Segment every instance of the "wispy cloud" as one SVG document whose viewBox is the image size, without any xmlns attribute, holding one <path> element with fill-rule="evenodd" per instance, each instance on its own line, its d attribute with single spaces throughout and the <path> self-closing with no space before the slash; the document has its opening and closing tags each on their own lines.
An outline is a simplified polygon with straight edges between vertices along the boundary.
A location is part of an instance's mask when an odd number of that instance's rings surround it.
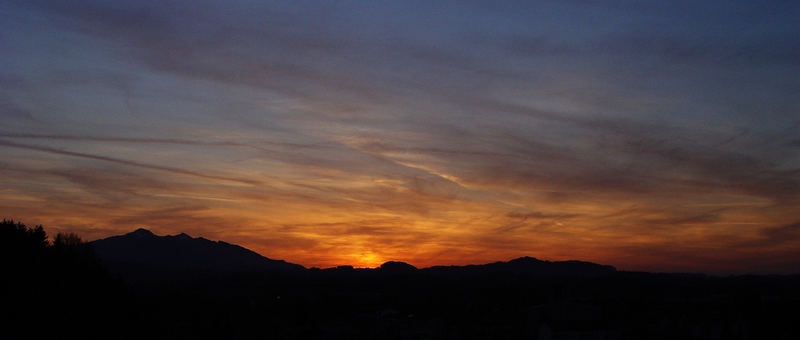
<svg viewBox="0 0 800 340">
<path fill-rule="evenodd" d="M 56 140 L 103 142 L 138 143 L 167 144 L 207 146 L 225 146 L 254 148 L 260 150 L 265 150 L 264 148 L 254 144 L 293 148 L 324 148 L 328 145 L 314 144 L 306 144 L 268 141 L 260 140 L 252 144 L 232 141 L 210 141 L 170 138 L 142 138 L 124 137 L 102 136 L 57 135 L 31 134 L 29 133 L 0 133 L 0 137 L 15 139 L 33 139 Z"/>
<path fill-rule="evenodd" d="M 163 166 L 132 161 L 105 156 L 89 154 L 33 145 L 29 145 L 0 140 L 0 146 L 11 147 L 69 156 L 103 161 L 115 163 L 154 170 L 164 171 L 176 174 L 198 177 L 205 179 L 227 181 L 250 185 L 259 185 L 263 182 L 247 179 L 222 176 L 210 175 L 184 169 Z"/>
<path fill-rule="evenodd" d="M 6 90 L 0 93 L 0 214 L 103 237 L 145 224 L 162 233 L 182 232 L 240 243 L 267 255 L 314 266 L 345 264 L 374 265 L 391 258 L 419 265 L 478 263 L 525 255 L 556 259 L 576 258 L 610 263 L 624 269 L 705 270 L 750 271 L 758 261 L 771 261 L 770 271 L 794 269 L 792 260 L 770 260 L 775 256 L 788 256 L 798 236 L 793 230 L 800 193 L 800 159 L 797 152 L 797 40 L 797 4 L 788 1 L 757 6 L 747 2 L 602 3 L 581 1 L 549 1 L 497 4 L 225 2 L 91 0 L 68 4 L 43 1 L 7 1 L 0 4 L 0 84 Z"/>
</svg>

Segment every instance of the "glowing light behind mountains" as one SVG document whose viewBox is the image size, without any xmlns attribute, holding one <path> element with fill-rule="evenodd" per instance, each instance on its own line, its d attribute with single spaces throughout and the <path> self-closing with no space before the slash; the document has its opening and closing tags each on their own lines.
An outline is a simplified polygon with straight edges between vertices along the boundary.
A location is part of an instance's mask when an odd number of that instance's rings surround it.
<svg viewBox="0 0 800 340">
<path fill-rule="evenodd" d="M 5 1 L 0 10 L 0 215 L 95 239 L 146 227 L 160 234 L 185 233 L 239 244 L 271 257 L 310 266 L 375 266 L 392 259 L 418 265 L 482 263 L 528 255 L 551 260 L 582 259 L 638 270 L 737 272 L 797 272 L 800 256 L 800 103 L 799 7 L 794 2 L 671 2 L 667 3 L 548 1 L 491 4 L 459 2 L 342 2 L 320 3 L 83 1 L 79 3 Z"/>
</svg>

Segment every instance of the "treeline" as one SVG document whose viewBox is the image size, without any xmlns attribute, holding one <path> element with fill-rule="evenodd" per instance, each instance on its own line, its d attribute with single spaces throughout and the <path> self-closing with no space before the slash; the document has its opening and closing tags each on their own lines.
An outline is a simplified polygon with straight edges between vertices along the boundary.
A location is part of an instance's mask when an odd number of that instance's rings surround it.
<svg viewBox="0 0 800 340">
<path fill-rule="evenodd" d="M 117 332 L 121 325 L 129 319 L 126 308 L 130 301 L 121 283 L 110 276 L 92 252 L 91 248 L 76 235 L 71 233 L 59 233 L 51 241 L 41 225 L 29 227 L 23 223 L 4 219 L 0 224 L 0 263 L 4 277 L 0 282 L 2 306 L 3 339 L 31 339 L 42 338 L 65 339 L 111 339 L 127 337 Z"/>
</svg>

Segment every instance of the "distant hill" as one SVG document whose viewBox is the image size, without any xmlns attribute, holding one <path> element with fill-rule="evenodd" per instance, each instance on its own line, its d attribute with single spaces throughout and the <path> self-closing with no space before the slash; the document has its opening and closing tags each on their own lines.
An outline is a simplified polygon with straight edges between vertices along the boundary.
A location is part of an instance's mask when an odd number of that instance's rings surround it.
<svg viewBox="0 0 800 340">
<path fill-rule="evenodd" d="M 398 273 L 408 272 L 412 272 L 417 270 L 417 268 L 409 264 L 403 262 L 393 261 L 389 261 L 381 265 L 378 269 L 383 272 Z"/>
<path fill-rule="evenodd" d="M 399 275 L 406 276 L 429 275 L 436 277 L 471 277 L 487 275 L 507 274 L 530 277 L 592 277 L 608 275 L 616 272 L 615 267 L 580 261 L 545 261 L 530 257 L 523 257 L 504 262 L 497 262 L 479 265 L 455 266 L 437 266 L 420 269 L 403 262 L 390 261 L 374 269 L 361 269 L 355 270 L 350 266 L 342 266 L 321 271 L 306 270 L 303 266 L 282 261 L 270 259 L 248 249 L 221 241 L 212 241 L 201 237 L 193 238 L 183 233 L 175 235 L 158 236 L 145 229 L 139 229 L 130 233 L 94 241 L 90 243 L 96 254 L 111 271 L 119 274 L 130 282 L 153 282 L 177 280 L 190 281 L 209 275 L 215 276 L 239 273 L 276 273 L 287 274 L 293 277 L 297 274 L 328 275 L 350 277 L 395 276 Z"/>
<path fill-rule="evenodd" d="M 571 260 L 569 261 L 547 261 L 525 256 L 505 262 L 497 262 L 480 265 L 452 266 L 436 266 L 423 269 L 425 271 L 435 274 L 444 274 L 475 275 L 508 273 L 528 276 L 549 277 L 589 277 L 602 276 L 615 273 L 616 269 L 612 266 L 604 265 L 588 262 Z"/>
<path fill-rule="evenodd" d="M 243 247 L 220 241 L 212 241 L 201 237 L 193 238 L 183 233 L 169 236 L 158 236 L 145 229 L 139 229 L 130 233 L 89 242 L 95 253 L 112 271 L 128 274 L 135 270 L 134 276 L 140 274 L 141 270 L 169 272 L 186 271 L 215 273 L 242 272 L 294 271 L 305 269 L 300 265 L 294 264 L 279 260 L 269 259 Z"/>
</svg>

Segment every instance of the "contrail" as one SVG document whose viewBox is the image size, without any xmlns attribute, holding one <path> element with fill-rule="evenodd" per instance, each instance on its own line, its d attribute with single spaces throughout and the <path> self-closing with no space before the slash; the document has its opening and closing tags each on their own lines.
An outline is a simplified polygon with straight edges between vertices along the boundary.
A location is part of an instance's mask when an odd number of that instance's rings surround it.
<svg viewBox="0 0 800 340">
<path fill-rule="evenodd" d="M 0 137 L 11 138 L 38 139 L 66 140 L 83 141 L 117 142 L 134 143 L 172 144 L 185 145 L 201 145 L 224 146 L 247 147 L 265 151 L 270 151 L 254 145 L 240 142 L 224 141 L 205 141 L 184 139 L 166 138 L 141 138 L 119 137 L 89 136 L 62 135 L 29 134 L 15 133 L 0 133 Z M 316 144 L 307 144 L 280 142 L 259 141 L 259 143 L 285 147 L 303 148 L 318 147 L 324 147 L 324 145 Z"/>
<path fill-rule="evenodd" d="M 0 140 L 0 146 L 4 146 L 32 150 L 49 153 L 104 161 L 138 167 L 169 172 L 179 174 L 209 179 L 228 181 L 251 185 L 259 185 L 263 183 L 252 180 L 223 176 L 209 175 L 188 170 L 182 169 L 142 163 L 121 159 L 104 156 L 83 153 L 57 149 L 48 147 L 20 144 L 3 140 Z"/>
</svg>

